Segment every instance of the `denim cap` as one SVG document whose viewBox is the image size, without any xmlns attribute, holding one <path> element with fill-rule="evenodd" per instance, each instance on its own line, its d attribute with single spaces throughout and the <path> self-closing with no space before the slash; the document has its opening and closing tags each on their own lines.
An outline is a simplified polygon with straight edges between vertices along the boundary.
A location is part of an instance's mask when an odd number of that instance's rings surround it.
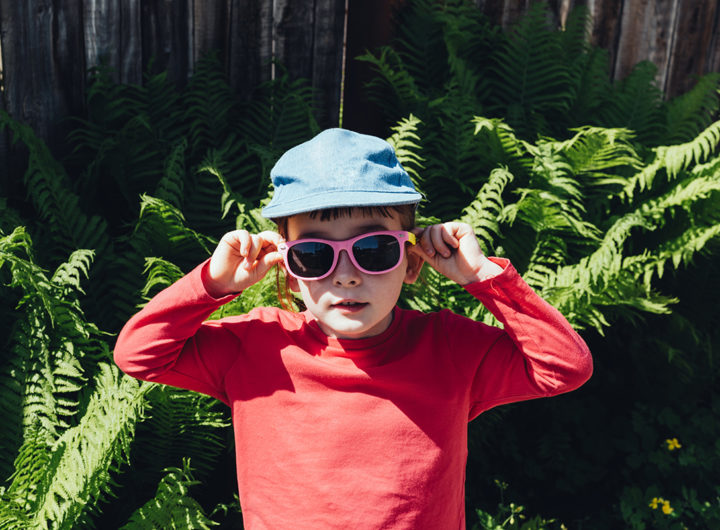
<svg viewBox="0 0 720 530">
<path fill-rule="evenodd" d="M 316 210 L 339 207 L 386 206 L 418 203 L 422 197 L 415 189 L 409 175 L 400 164 L 391 145 L 379 138 L 342 129 L 334 128 L 322 132 L 310 140 L 290 149 L 281 156 L 270 173 L 274 188 L 273 200 L 261 211 L 265 218 L 282 217 Z"/>
</svg>

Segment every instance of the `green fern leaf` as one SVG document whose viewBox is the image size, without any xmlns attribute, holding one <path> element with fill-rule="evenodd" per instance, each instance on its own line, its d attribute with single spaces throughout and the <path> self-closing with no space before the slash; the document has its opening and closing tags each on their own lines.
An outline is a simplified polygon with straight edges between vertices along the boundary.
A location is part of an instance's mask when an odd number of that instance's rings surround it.
<svg viewBox="0 0 720 530">
<path fill-rule="evenodd" d="M 420 184 L 421 179 L 420 172 L 424 169 L 423 160 L 421 153 L 420 138 L 418 134 L 418 128 L 421 122 L 419 119 L 411 114 L 408 118 L 402 119 L 397 125 L 392 128 L 394 134 L 387 141 L 393 148 L 400 163 L 410 176 L 417 191 L 423 194 Z"/>
<path fill-rule="evenodd" d="M 690 141 L 710 125 L 715 117 L 720 106 L 720 100 L 718 90 L 720 86 L 720 73 L 713 72 L 703 76 L 689 92 L 676 97 L 667 103 L 667 137 L 664 142 L 671 144 L 681 143 Z"/>
<path fill-rule="evenodd" d="M 133 530 L 145 529 L 152 530 L 160 528 L 165 529 L 206 529 L 219 525 L 207 517 L 199 503 L 188 496 L 189 489 L 199 483 L 193 476 L 188 460 L 184 460 L 182 468 L 169 468 L 165 470 L 167 474 L 159 483 L 155 497 L 133 513 L 127 524 L 123 525 L 120 529 Z"/>
<path fill-rule="evenodd" d="M 143 414 L 144 396 L 152 385 L 147 383 L 141 384 L 130 378 L 122 376 L 114 365 L 101 363 L 94 384 L 94 389 L 84 415 L 77 426 L 69 429 L 60 437 L 52 448 L 53 462 L 45 470 L 45 477 L 41 480 L 44 490 L 32 507 L 32 512 L 29 518 L 33 528 L 47 528 L 70 527 L 87 522 L 89 512 L 99 501 L 107 496 L 110 486 L 110 471 L 116 466 L 127 461 L 129 446 L 136 424 Z"/>
<path fill-rule="evenodd" d="M 481 188 L 473 201 L 463 211 L 460 221 L 468 224 L 472 227 L 475 234 L 480 238 L 483 249 L 486 253 L 495 254 L 495 240 L 500 234 L 500 218 L 505 205 L 502 197 L 503 193 L 514 177 L 506 168 L 497 168 L 491 172 L 489 179 Z"/>
</svg>

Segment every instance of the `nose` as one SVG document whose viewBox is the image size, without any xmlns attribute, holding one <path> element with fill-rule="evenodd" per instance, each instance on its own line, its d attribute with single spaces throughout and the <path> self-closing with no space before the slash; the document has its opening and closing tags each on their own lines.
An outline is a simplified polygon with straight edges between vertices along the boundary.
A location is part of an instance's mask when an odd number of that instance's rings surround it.
<svg viewBox="0 0 720 530">
<path fill-rule="evenodd" d="M 355 267 L 346 251 L 342 249 L 338 258 L 338 262 L 335 269 L 332 274 L 332 280 L 335 285 L 340 286 L 355 286 L 361 284 L 362 278 L 360 271 Z"/>
</svg>

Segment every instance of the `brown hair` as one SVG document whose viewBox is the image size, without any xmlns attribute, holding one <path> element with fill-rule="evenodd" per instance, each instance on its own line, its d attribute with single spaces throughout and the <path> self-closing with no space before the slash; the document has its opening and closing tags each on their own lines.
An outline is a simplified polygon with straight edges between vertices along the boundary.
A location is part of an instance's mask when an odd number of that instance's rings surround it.
<svg viewBox="0 0 720 530">
<path fill-rule="evenodd" d="M 392 217 L 395 212 L 398 216 L 403 230 L 409 231 L 415 227 L 415 220 L 416 204 L 403 204 L 401 205 L 349 207 L 339 207 L 317 210 L 308 213 L 313 220 L 319 215 L 322 221 L 333 220 L 343 217 L 351 217 L 354 211 L 360 211 L 363 217 L 371 217 L 377 215 L 384 217 Z M 279 302 L 284 309 L 292 311 L 303 310 L 303 305 L 289 289 L 287 271 L 279 265 L 276 269 L 276 284 Z M 276 223 L 278 232 L 283 238 L 288 239 L 288 220 L 290 216 L 271 219 Z"/>
</svg>

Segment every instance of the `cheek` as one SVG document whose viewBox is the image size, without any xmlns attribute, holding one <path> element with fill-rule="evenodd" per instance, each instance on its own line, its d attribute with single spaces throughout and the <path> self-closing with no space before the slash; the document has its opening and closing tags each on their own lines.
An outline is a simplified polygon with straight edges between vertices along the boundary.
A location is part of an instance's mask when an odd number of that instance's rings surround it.
<svg viewBox="0 0 720 530">
<path fill-rule="evenodd" d="M 309 302 L 317 303 L 321 295 L 328 289 L 322 287 L 323 280 L 306 282 L 304 281 L 295 279 L 298 288 L 297 290 L 301 295 L 306 304 Z"/>
</svg>

